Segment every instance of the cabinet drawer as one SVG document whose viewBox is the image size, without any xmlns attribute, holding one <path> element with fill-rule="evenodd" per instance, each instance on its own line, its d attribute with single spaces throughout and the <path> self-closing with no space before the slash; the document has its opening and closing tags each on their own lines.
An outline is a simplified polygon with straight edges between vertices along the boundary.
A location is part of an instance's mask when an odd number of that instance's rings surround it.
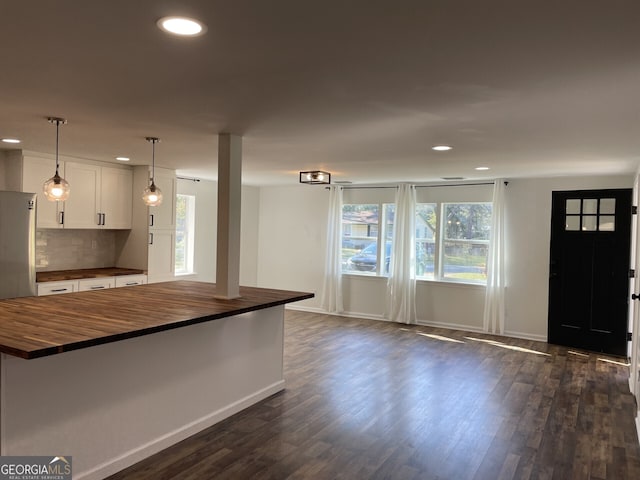
<svg viewBox="0 0 640 480">
<path fill-rule="evenodd" d="M 40 296 L 62 294 L 71 293 L 77 291 L 78 287 L 78 281 L 60 281 L 58 282 L 45 282 L 37 284 L 37 295 Z"/>
<path fill-rule="evenodd" d="M 115 287 L 120 288 L 118 287 L 123 287 L 139 285 L 146 284 L 147 282 L 147 275 L 126 275 L 124 276 L 119 276 L 115 277 Z"/>
<path fill-rule="evenodd" d="M 78 291 L 88 291 L 99 290 L 111 288 L 115 285 L 114 284 L 113 277 L 104 277 L 100 278 L 84 279 L 78 281 Z"/>
</svg>

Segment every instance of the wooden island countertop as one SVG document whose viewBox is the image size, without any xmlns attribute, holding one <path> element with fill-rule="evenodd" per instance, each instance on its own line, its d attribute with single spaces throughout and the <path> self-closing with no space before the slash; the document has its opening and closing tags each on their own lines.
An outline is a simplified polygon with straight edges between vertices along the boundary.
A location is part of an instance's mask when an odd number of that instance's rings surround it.
<svg viewBox="0 0 640 480">
<path fill-rule="evenodd" d="M 191 281 L 172 281 L 131 287 L 72 293 L 63 295 L 28 297 L 0 300 L 0 352 L 26 359 L 32 359 L 113 342 L 272 307 L 311 298 L 315 294 L 301 292 L 249 287 L 240 287 L 241 298 L 227 300 L 214 298 L 216 291 L 216 284 Z"/>
</svg>

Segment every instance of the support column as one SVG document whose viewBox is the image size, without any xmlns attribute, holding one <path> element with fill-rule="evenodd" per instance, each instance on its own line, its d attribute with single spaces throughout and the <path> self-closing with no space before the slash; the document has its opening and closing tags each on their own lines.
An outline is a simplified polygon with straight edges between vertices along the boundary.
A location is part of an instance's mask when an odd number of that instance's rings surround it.
<svg viewBox="0 0 640 480">
<path fill-rule="evenodd" d="M 218 213 L 217 236 L 216 293 L 215 298 L 224 299 L 231 299 L 240 297 L 239 288 L 241 210 L 242 141 L 242 137 L 226 133 L 221 133 L 218 138 Z"/>
</svg>

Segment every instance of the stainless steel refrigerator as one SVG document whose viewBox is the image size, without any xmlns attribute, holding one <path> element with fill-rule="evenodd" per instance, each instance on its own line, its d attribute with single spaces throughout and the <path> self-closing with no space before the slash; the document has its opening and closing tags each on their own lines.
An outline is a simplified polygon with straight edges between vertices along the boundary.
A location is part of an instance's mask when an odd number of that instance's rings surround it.
<svg viewBox="0 0 640 480">
<path fill-rule="evenodd" d="M 36 194 L 7 191 L 0 191 L 0 299 L 30 296 L 36 295 L 35 250 L 36 200 Z"/>
</svg>

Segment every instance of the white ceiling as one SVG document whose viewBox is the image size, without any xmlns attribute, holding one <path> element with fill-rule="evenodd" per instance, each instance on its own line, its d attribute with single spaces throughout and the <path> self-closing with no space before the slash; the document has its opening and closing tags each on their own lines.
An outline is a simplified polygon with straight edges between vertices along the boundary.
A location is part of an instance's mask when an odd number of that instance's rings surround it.
<svg viewBox="0 0 640 480">
<path fill-rule="evenodd" d="M 60 154 L 113 162 L 116 155 L 130 155 L 133 164 L 150 164 L 151 148 L 143 137 L 156 135 L 163 140 L 156 150 L 157 165 L 177 169 L 181 175 L 215 179 L 217 174 L 217 133 L 226 132 L 243 135 L 243 181 L 253 185 L 296 184 L 299 170 L 318 168 L 332 172 L 335 180 L 369 183 L 413 181 L 428 182 L 458 175 L 467 179 L 556 175 L 633 173 L 640 161 L 640 3 L 636 0 L 439 0 L 106 0 L 1 0 L 0 5 L 0 137 L 19 137 L 25 150 L 54 153 L 56 128 L 45 120 L 48 115 L 68 118 L 60 133 Z M 197 17 L 209 27 L 206 35 L 190 39 L 168 36 L 156 27 L 157 18 L 176 14 Z M 450 143 L 455 149 L 442 153 L 431 151 L 432 144 Z M 485 173 L 473 170 L 479 165 L 492 168 Z"/>
</svg>

